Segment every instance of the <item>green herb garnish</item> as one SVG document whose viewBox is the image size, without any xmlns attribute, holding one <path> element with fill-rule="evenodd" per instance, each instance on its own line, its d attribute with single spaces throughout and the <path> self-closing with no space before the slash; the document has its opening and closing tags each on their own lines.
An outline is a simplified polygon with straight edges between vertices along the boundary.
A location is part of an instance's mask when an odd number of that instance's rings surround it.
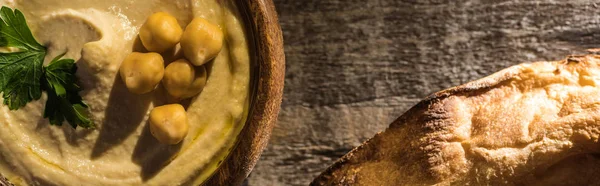
<svg viewBox="0 0 600 186">
<path fill-rule="evenodd" d="M 48 66 L 44 67 L 45 77 L 44 87 L 48 95 L 48 99 L 44 113 L 44 117 L 49 119 L 51 124 L 56 125 L 61 125 L 65 119 L 74 129 L 78 126 L 86 128 L 90 128 L 94 127 L 93 123 L 88 119 L 86 114 L 87 110 L 87 106 L 79 95 L 80 87 L 76 84 L 77 78 L 75 75 L 77 68 L 73 59 L 61 59 L 62 55 L 55 57 Z"/>
<path fill-rule="evenodd" d="M 42 66 L 46 52 L 46 48 L 37 42 L 31 33 L 21 12 L 17 10 L 13 13 L 11 9 L 3 6 L 0 12 L 0 17 L 3 21 L 0 25 L 0 47 L 12 47 L 18 49 L 18 52 L 8 53 L 0 53 L 0 92 L 3 92 L 4 104 L 8 106 L 12 111 L 20 108 L 30 101 L 39 99 L 41 96 L 41 86 L 40 82 L 43 71 Z"/>
<path fill-rule="evenodd" d="M 38 100 L 41 96 L 42 90 L 47 92 L 48 96 L 44 113 L 44 118 L 49 118 L 51 125 L 61 125 L 66 120 L 74 129 L 78 126 L 85 128 L 92 128 L 96 126 L 89 120 L 86 114 L 87 110 L 87 106 L 82 100 L 78 93 L 81 89 L 77 84 L 77 79 L 75 75 L 77 68 L 73 59 L 61 59 L 63 55 L 56 56 L 48 66 L 43 67 L 43 62 L 47 52 L 46 48 L 35 40 L 26 22 L 24 15 L 17 9 L 13 10 L 7 7 L 2 7 L 0 11 L 0 47 L 17 49 L 17 52 L 5 53 L 0 53 L 0 93 L 3 93 L 4 104 L 8 106 L 10 110 L 17 110 L 33 100 Z"/>
</svg>

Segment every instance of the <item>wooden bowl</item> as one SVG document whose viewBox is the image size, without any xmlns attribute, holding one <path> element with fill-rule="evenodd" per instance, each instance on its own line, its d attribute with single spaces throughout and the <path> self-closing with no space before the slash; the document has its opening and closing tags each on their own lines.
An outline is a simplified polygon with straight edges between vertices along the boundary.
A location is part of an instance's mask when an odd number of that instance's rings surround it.
<svg viewBox="0 0 600 186">
<path fill-rule="evenodd" d="M 248 120 L 238 138 L 239 140 L 237 145 L 226 160 L 211 178 L 205 182 L 205 185 L 241 185 L 244 180 L 249 174 L 259 158 L 269 139 L 273 127 L 277 119 L 283 92 L 285 69 L 285 62 L 282 33 L 279 25 L 276 11 L 272 0 L 237 0 L 237 5 L 240 10 L 246 19 L 247 30 L 251 43 L 255 46 L 250 46 L 253 50 L 255 64 L 253 70 L 254 94 Z"/>
<path fill-rule="evenodd" d="M 241 185 L 244 180 L 249 174 L 259 158 L 269 139 L 272 130 L 276 121 L 282 99 L 285 69 L 285 59 L 284 55 L 282 34 L 275 8 L 271 0 L 236 0 L 237 5 L 245 19 L 245 23 L 251 50 L 252 66 L 252 75 L 251 82 L 252 86 L 251 104 L 248 119 L 243 129 L 239 135 L 237 143 L 235 147 L 213 175 L 203 185 Z M 0 176 L 0 186 L 11 185 L 6 179 Z"/>
</svg>

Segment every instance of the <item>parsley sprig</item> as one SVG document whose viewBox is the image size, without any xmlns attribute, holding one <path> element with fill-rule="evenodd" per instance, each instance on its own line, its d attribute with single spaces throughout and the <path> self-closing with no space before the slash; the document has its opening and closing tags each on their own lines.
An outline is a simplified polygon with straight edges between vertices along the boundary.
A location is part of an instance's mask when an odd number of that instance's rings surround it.
<svg viewBox="0 0 600 186">
<path fill-rule="evenodd" d="M 0 24 L 0 47 L 12 47 L 18 49 L 18 52 L 8 53 L 0 53 L 0 92 L 3 92 L 4 104 L 8 106 L 12 111 L 22 107 L 27 103 L 33 100 L 38 100 L 41 96 L 41 86 L 40 81 L 43 71 L 42 67 L 44 58 L 46 53 L 46 48 L 37 42 L 34 38 L 26 23 L 25 19 L 22 13 L 17 10 L 13 13 L 11 9 L 3 6 L 0 12 L 0 17 L 3 21 Z"/>
<path fill-rule="evenodd" d="M 78 93 L 81 89 L 77 84 L 77 78 L 75 74 L 77 67 L 73 59 L 62 59 L 63 55 L 59 55 L 52 60 L 48 66 L 43 66 L 44 59 L 47 53 L 46 47 L 37 42 L 34 37 L 27 24 L 23 13 L 16 9 L 14 11 L 7 7 L 1 7 L 0 12 L 0 47 L 17 49 L 17 52 L 4 53 L 0 53 L 0 93 L 3 93 L 4 104 L 8 106 L 10 110 L 17 110 L 33 100 L 38 100 L 41 96 L 41 91 L 47 91 L 48 97 L 44 112 L 44 118 L 48 118 L 52 125 L 61 125 L 66 120 L 74 129 L 78 126 L 85 128 L 94 128 L 95 126 L 87 116 L 87 106 Z"/>
</svg>

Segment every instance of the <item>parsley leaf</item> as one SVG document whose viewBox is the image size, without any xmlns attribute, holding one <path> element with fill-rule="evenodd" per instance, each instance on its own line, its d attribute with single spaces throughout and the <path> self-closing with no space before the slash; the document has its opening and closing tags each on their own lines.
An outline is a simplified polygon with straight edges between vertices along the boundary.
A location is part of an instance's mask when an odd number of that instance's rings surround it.
<svg viewBox="0 0 600 186">
<path fill-rule="evenodd" d="M 61 125 L 65 120 L 74 128 L 79 126 L 85 128 L 94 128 L 95 126 L 87 115 L 87 110 L 88 106 L 84 103 L 82 98 L 78 93 L 81 89 L 77 84 L 76 72 L 77 68 L 73 59 L 61 59 L 64 55 L 60 55 L 54 58 L 48 66 L 43 67 L 44 58 L 47 52 L 45 47 L 36 41 L 31 32 L 27 24 L 23 13 L 18 10 L 14 10 L 3 6 L 0 10 L 0 47 L 17 49 L 17 52 L 7 53 L 0 53 L 0 93 L 3 93 L 4 104 L 8 106 L 10 110 L 16 110 L 26 105 L 27 103 L 40 98 L 42 90 L 46 91 L 48 95 L 48 99 L 45 106 L 44 117 L 49 119 L 51 125 Z"/>
<path fill-rule="evenodd" d="M 33 36 L 27 25 L 23 14 L 18 10 L 13 11 L 7 7 L 2 7 L 0 10 L 0 41 L 0 47 L 13 47 L 18 49 L 18 52 L 10 53 L 0 53 L 0 93 L 3 93 L 4 103 L 12 110 L 19 109 L 32 100 L 38 100 L 41 96 L 41 89 L 40 80 L 42 76 L 42 67 L 44 58 L 46 54 L 46 48 L 37 42 Z"/>
<path fill-rule="evenodd" d="M 73 59 L 60 59 L 64 54 L 54 58 L 50 64 L 44 68 L 44 88 L 48 94 L 48 98 L 44 112 L 44 118 L 48 118 L 51 125 L 61 125 L 65 119 L 74 129 L 78 126 L 85 128 L 93 128 L 95 127 L 91 120 L 87 118 L 87 106 L 83 101 L 81 97 L 78 93 L 82 89 L 76 84 L 77 78 L 75 75 L 77 68 Z"/>
<path fill-rule="evenodd" d="M 48 98 L 44 113 L 44 118 L 49 118 L 50 124 L 55 125 L 61 125 L 65 119 L 73 128 L 80 126 L 84 128 L 93 128 L 96 126 L 87 117 L 87 106 L 78 94 L 81 89 L 76 83 L 78 78 L 75 75 L 77 68 L 73 59 L 60 59 L 64 55 L 61 55 L 54 58 L 50 64 L 44 68 L 44 88 L 48 94 Z"/>
</svg>

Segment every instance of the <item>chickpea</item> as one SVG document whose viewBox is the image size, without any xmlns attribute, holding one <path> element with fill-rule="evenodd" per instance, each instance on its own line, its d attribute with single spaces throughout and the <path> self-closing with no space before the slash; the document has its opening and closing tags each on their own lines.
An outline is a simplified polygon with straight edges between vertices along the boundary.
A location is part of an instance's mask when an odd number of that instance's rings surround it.
<svg viewBox="0 0 600 186">
<path fill-rule="evenodd" d="M 221 50 L 223 43 L 224 36 L 219 26 L 210 23 L 206 20 L 202 18 L 195 18 L 186 28 L 181 39 L 181 46 L 183 50 L 185 57 L 190 60 L 192 64 L 198 66 L 202 65 L 216 57 Z"/>
<path fill-rule="evenodd" d="M 177 98 L 181 98 L 183 99 L 195 96 L 202 91 L 206 83 L 207 75 L 206 70 L 204 66 L 197 67 L 193 66 L 190 62 L 184 59 L 179 59 L 169 64 L 166 68 L 164 77 L 162 81 L 165 88 L 169 94 Z"/>
<path fill-rule="evenodd" d="M 171 145 L 180 143 L 184 139 L 187 134 L 189 129 L 187 117 L 186 112 L 182 105 L 178 104 L 172 104 L 156 107 L 151 111 L 149 117 L 151 134 L 160 142 L 166 144 L 171 144 Z"/>
<path fill-rule="evenodd" d="M 142 53 L 134 52 L 129 54 L 122 63 L 120 69 L 120 75 L 123 81 L 130 92 L 137 94 L 142 94 L 147 93 L 153 90 L 163 77 L 164 73 L 164 62 L 162 56 L 157 53 Z"/>
<path fill-rule="evenodd" d="M 176 44 L 180 42 L 183 31 L 176 18 L 164 12 L 159 12 L 153 14 L 147 18 L 146 22 L 141 26 L 139 33 L 140 39 L 145 48 L 149 51 L 162 53 L 168 49 L 173 48 Z"/>
</svg>

